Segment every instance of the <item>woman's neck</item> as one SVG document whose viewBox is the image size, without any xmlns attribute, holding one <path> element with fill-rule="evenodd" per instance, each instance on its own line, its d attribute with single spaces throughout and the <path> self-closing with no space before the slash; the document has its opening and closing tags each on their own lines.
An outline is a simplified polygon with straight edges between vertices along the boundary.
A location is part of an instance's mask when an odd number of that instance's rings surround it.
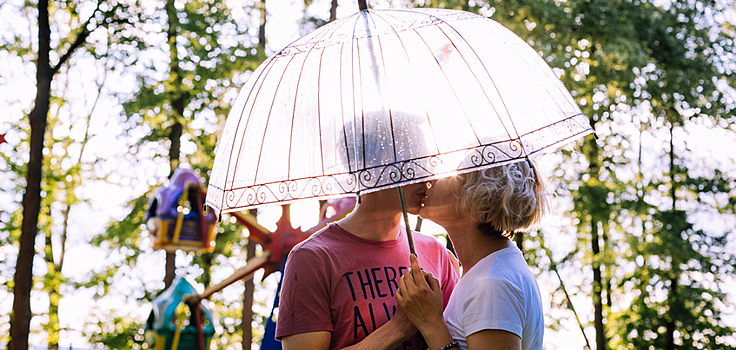
<svg viewBox="0 0 736 350">
<path fill-rule="evenodd" d="M 445 228 L 452 239 L 453 245 L 461 264 L 464 272 L 470 270 L 478 261 L 495 252 L 505 248 L 513 246 L 513 242 L 505 237 L 493 238 L 486 236 L 477 229 L 477 224 L 470 222 L 457 222 Z"/>
</svg>

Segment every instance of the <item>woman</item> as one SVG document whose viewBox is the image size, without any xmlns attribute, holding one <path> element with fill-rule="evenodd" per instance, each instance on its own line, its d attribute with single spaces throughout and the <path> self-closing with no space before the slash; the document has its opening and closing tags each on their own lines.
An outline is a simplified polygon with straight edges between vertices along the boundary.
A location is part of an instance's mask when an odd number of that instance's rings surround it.
<svg viewBox="0 0 736 350">
<path fill-rule="evenodd" d="M 537 224 L 547 208 L 544 190 L 546 182 L 530 161 L 510 164 L 438 180 L 427 192 L 419 213 L 424 218 L 432 220 L 445 228 L 454 246 L 464 272 L 453 292 L 443 316 L 442 309 L 442 295 L 436 278 L 421 271 L 415 257 L 411 257 L 412 269 L 401 278 L 396 298 L 403 311 L 424 336 L 430 350 L 465 349 L 542 349 L 544 328 L 542 303 L 537 283 L 521 253 L 511 240 L 514 233 L 529 230 Z"/>
</svg>

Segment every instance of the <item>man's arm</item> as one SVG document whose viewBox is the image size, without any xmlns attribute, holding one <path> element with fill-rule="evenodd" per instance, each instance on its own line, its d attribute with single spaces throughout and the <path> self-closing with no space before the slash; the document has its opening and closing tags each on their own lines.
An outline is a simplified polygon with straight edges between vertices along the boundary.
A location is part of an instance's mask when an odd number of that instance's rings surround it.
<svg viewBox="0 0 736 350">
<path fill-rule="evenodd" d="M 301 333 L 281 338 L 283 350 L 299 350 L 303 349 L 314 350 L 325 350 L 329 349 L 331 338 L 331 332 L 325 331 L 319 331 L 315 332 Z"/>
<path fill-rule="evenodd" d="M 406 317 L 399 307 L 396 313 L 392 319 L 365 338 L 361 342 L 343 349 L 352 350 L 388 350 L 398 348 L 405 339 L 417 332 L 417 330 Z M 281 339 L 284 350 L 325 350 L 329 349 L 331 340 L 331 332 L 325 331 L 302 333 L 284 337 Z"/>
</svg>

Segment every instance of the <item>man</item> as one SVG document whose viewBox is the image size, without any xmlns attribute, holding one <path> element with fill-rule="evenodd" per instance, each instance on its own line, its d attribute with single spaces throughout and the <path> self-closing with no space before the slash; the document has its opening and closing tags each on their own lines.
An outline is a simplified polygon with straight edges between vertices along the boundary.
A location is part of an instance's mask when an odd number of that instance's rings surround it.
<svg viewBox="0 0 736 350">
<path fill-rule="evenodd" d="M 400 278 L 410 266 L 409 251 L 405 229 L 402 225 L 402 213 L 397 189 L 393 188 L 362 195 L 360 202 L 349 216 L 316 233 L 293 249 L 287 261 L 281 295 L 276 335 L 285 350 L 298 349 L 425 349 L 426 345 L 416 329 L 396 306 L 395 292 Z M 414 243 L 420 266 L 440 281 L 445 306 L 457 279 L 451 254 L 432 237 L 414 233 Z M 407 211 L 416 214 L 430 183 L 419 183 L 403 187 Z"/>
</svg>

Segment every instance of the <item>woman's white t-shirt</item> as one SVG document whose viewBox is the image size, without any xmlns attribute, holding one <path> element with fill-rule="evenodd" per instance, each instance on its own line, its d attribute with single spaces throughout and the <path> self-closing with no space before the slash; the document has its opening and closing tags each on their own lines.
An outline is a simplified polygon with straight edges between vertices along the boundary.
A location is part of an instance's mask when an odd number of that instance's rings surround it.
<svg viewBox="0 0 736 350">
<path fill-rule="evenodd" d="M 476 332 L 489 329 L 504 330 L 518 335 L 522 341 L 522 350 L 539 350 L 543 349 L 544 316 L 539 289 L 535 278 L 518 248 L 508 247 L 490 254 L 481 260 L 463 275 L 453 292 L 444 313 L 444 317 L 451 335 L 459 342 L 461 349 L 467 349 L 467 337 Z"/>
</svg>

